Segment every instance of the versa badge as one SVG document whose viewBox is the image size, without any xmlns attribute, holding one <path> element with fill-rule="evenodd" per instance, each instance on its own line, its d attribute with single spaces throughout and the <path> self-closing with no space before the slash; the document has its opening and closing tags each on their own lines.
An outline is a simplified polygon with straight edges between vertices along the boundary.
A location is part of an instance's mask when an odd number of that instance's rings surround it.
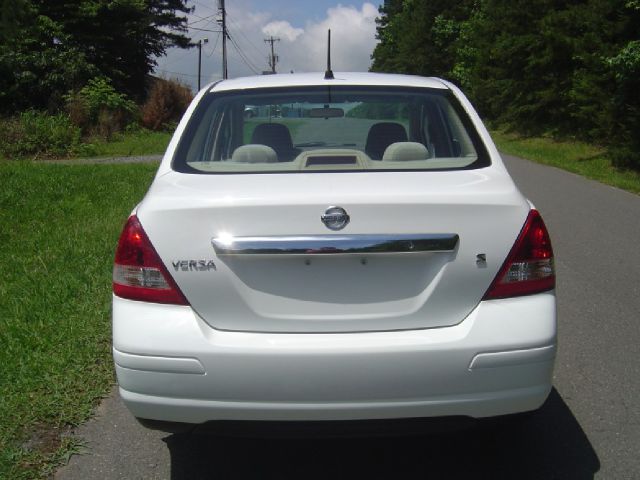
<svg viewBox="0 0 640 480">
<path fill-rule="evenodd" d="M 191 271 L 216 271 L 217 268 L 213 260 L 177 260 L 172 262 L 175 271 L 184 271 L 182 272 Z"/>
</svg>

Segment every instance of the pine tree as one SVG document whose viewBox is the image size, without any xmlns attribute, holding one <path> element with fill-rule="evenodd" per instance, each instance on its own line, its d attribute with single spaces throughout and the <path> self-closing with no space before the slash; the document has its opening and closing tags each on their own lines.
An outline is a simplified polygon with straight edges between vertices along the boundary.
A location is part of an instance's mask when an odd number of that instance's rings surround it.
<svg viewBox="0 0 640 480">
<path fill-rule="evenodd" d="M 608 145 L 616 165 L 640 169 L 640 68 L 640 0 L 485 0 L 449 2 L 437 0 L 397 0 L 385 2 L 378 24 L 378 44 L 373 55 L 373 70 L 443 76 L 461 84 L 479 109 L 484 118 L 523 133 L 574 137 Z"/>
<path fill-rule="evenodd" d="M 71 90 L 78 89 L 91 77 L 100 76 L 108 78 L 118 90 L 140 100 L 145 92 L 145 78 L 155 65 L 155 57 L 162 55 L 169 46 L 189 47 L 189 40 L 186 34 L 186 17 L 181 15 L 190 11 L 185 0 L 84 0 L 73 2 L 64 2 L 45 0 L 19 0 L 21 9 L 5 8 L 9 0 L 3 2 L 3 17 L 8 31 L 19 32 L 12 34 L 6 33 L 0 37 L 0 111 L 11 111 L 30 107 L 55 109 L 61 106 L 63 97 Z"/>
<path fill-rule="evenodd" d="M 455 49 L 456 41 L 460 34 L 462 22 L 468 18 L 472 10 L 473 1 L 463 0 L 454 1 L 446 0 L 398 0 L 387 2 L 380 10 L 381 16 L 378 22 L 378 33 L 377 37 L 380 41 L 373 53 L 372 71 L 386 71 L 452 78 L 456 58 Z"/>
</svg>

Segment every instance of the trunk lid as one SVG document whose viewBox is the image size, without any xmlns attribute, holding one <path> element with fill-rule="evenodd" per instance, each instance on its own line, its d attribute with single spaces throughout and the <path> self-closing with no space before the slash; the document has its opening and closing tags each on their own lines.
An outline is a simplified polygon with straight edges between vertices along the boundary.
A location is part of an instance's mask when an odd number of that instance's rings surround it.
<svg viewBox="0 0 640 480">
<path fill-rule="evenodd" d="M 439 172 L 367 172 L 263 174 L 194 175 L 171 172 L 157 178 L 138 210 L 138 218 L 166 266 L 195 311 L 215 329 L 268 332 L 331 332 L 376 331 L 442 327 L 460 323 L 479 303 L 516 240 L 530 207 L 506 173 L 487 167 L 479 170 Z M 233 238 L 247 238 L 251 247 L 275 241 L 295 239 L 304 248 L 282 253 L 276 248 L 256 252 L 255 247 L 233 255 L 222 247 Z M 344 207 L 351 220 L 341 231 L 331 232 L 320 219 L 331 206 Z M 397 239 L 393 244 L 367 250 L 358 247 L 371 238 Z M 442 236 L 458 235 L 452 247 L 432 243 Z M 333 246 L 341 239 L 352 241 L 341 254 Z M 428 238 L 422 245 L 416 240 Z"/>
</svg>

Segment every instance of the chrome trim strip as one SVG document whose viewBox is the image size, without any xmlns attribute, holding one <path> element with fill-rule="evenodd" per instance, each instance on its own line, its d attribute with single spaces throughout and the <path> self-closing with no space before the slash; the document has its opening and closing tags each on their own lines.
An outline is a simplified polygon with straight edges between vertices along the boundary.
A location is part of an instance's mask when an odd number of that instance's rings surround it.
<svg viewBox="0 0 640 480">
<path fill-rule="evenodd" d="M 217 237 L 212 239 L 212 244 L 217 256 L 244 255 L 272 255 L 276 254 L 291 255 L 323 255 L 346 254 L 380 254 L 403 253 L 440 252 L 451 251 L 455 249 L 459 239 L 457 234 L 448 233 L 444 234 L 414 234 L 392 235 L 337 235 L 242 237 Z"/>
</svg>

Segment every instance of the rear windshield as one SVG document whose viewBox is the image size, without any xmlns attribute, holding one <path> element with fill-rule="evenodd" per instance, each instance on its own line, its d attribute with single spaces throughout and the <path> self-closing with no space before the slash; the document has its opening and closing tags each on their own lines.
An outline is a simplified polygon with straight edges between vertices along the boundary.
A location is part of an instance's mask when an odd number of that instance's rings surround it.
<svg viewBox="0 0 640 480">
<path fill-rule="evenodd" d="M 277 88 L 210 93 L 202 99 L 189 122 L 179 144 L 173 163 L 174 170 L 187 173 L 257 173 L 280 172 L 425 170 L 447 170 L 479 168 L 489 165 L 489 157 L 470 120 L 449 90 L 366 87 L 323 87 L 291 88 Z"/>
</svg>

